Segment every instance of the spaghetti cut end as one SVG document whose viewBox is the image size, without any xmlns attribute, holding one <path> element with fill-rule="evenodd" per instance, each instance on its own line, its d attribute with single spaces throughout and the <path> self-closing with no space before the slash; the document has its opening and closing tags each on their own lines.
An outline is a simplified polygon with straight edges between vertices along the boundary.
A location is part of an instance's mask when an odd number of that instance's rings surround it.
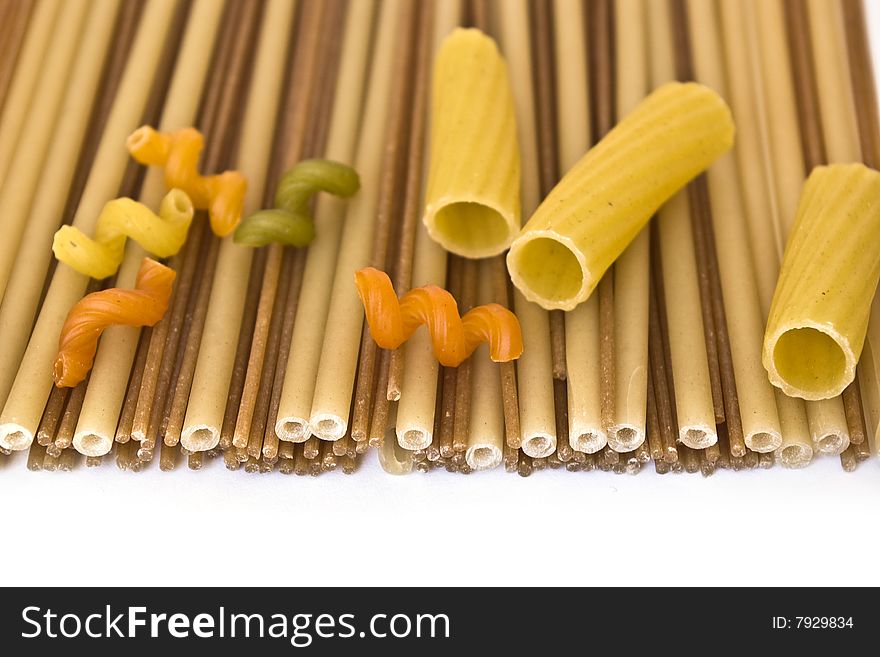
<svg viewBox="0 0 880 657">
<path fill-rule="evenodd" d="M 518 227 L 513 227 L 514 217 L 505 218 L 499 211 L 483 203 L 472 201 L 459 201 L 442 205 L 426 215 L 425 221 L 432 238 L 439 243 L 447 250 L 464 257 L 473 258 L 483 258 L 500 254 L 509 246 Z"/>
<path fill-rule="evenodd" d="M 275 431 L 280 440 L 295 443 L 305 442 L 311 434 L 307 420 L 302 418 L 288 417 L 279 420 L 276 424 Z"/>
<path fill-rule="evenodd" d="M 613 428 L 608 439 L 608 444 L 615 452 L 630 452 L 641 446 L 645 439 L 644 432 L 632 426 L 625 425 Z"/>
<path fill-rule="evenodd" d="M 759 453 L 766 453 L 776 451 L 782 444 L 782 436 L 774 432 L 757 432 L 749 436 L 745 436 L 744 440 L 749 449 Z"/>
<path fill-rule="evenodd" d="M 717 434 L 706 427 L 682 427 L 680 433 L 680 442 L 686 446 L 695 449 L 703 449 L 717 443 Z"/>
<path fill-rule="evenodd" d="M 98 457 L 106 455 L 111 451 L 113 444 L 113 438 L 108 436 L 102 436 L 92 432 L 85 431 L 75 434 L 72 442 L 73 446 L 79 453 L 89 457 Z"/>
<path fill-rule="evenodd" d="M 778 453 L 778 461 L 784 467 L 793 469 L 797 469 L 805 467 L 811 462 L 813 455 L 812 449 L 805 445 L 794 444 L 782 448 Z"/>
<path fill-rule="evenodd" d="M 485 470 L 497 467 L 502 463 L 502 450 L 493 445 L 475 445 L 467 449 L 465 457 L 467 463 L 473 470 Z"/>
<path fill-rule="evenodd" d="M 841 435 L 832 433 L 824 435 L 815 441 L 817 450 L 823 454 L 834 455 L 838 455 L 844 451 L 849 445 L 850 441 L 848 436 Z"/>
<path fill-rule="evenodd" d="M 312 433 L 321 440 L 336 441 L 344 437 L 347 429 L 347 422 L 341 417 L 329 414 L 317 414 L 311 418 L 310 424 L 312 428 Z"/>
<path fill-rule="evenodd" d="M 556 448 L 556 438 L 549 435 L 535 435 L 523 441 L 522 446 L 523 452 L 528 456 L 534 458 L 543 458 L 552 454 Z"/>
<path fill-rule="evenodd" d="M 29 448 L 33 440 L 33 434 L 20 425 L 13 423 L 0 425 L 0 448 L 12 451 L 21 451 Z"/>
<path fill-rule="evenodd" d="M 582 257 L 565 239 L 550 233 L 543 233 L 520 238 L 514 242 L 507 257 L 507 264 L 512 281 L 528 300 L 536 303 L 546 309 L 572 310 L 580 303 L 588 298 L 594 287 L 588 276 Z"/>
<path fill-rule="evenodd" d="M 576 451 L 588 454 L 592 454 L 597 452 L 604 448 L 608 442 L 606 433 L 597 431 L 587 430 L 576 433 L 571 440 L 571 447 Z"/>
<path fill-rule="evenodd" d="M 766 364 L 771 382 L 788 395 L 814 401 L 831 398 L 840 394 L 855 377 L 855 359 L 843 336 L 827 328 L 819 326 L 800 326 L 784 330 L 767 346 L 772 355 L 772 361 Z"/>
<path fill-rule="evenodd" d="M 431 432 L 417 428 L 412 428 L 397 432 L 397 440 L 399 445 L 403 448 L 411 451 L 426 449 L 430 446 L 433 438 Z"/>
<path fill-rule="evenodd" d="M 185 428 L 180 439 L 180 443 L 183 447 L 191 452 L 201 452 L 210 450 L 214 448 L 218 445 L 220 437 L 219 432 L 216 428 L 205 425 L 196 425 L 196 426 Z"/>
</svg>

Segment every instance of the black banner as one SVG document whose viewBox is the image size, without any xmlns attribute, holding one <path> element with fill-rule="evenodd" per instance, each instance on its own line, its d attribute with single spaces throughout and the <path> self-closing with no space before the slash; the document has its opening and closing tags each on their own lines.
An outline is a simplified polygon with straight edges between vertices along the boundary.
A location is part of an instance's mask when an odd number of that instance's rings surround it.
<svg viewBox="0 0 880 657">
<path fill-rule="evenodd" d="M 255 651 L 258 655 L 331 654 L 378 650 L 385 654 L 449 654 L 449 650 L 482 647 L 524 654 L 532 650 L 541 654 L 611 648 L 630 651 L 641 649 L 705 652 L 721 645 L 727 650 L 763 650 L 809 646 L 812 650 L 861 646 L 871 633 L 873 605 L 856 592 L 837 590 L 667 589 L 260 589 L 27 589 L 6 589 L 0 607 L 0 644 L 9 656 L 32 650 L 84 649 L 95 655 L 162 649 L 162 656 L 227 647 Z"/>
</svg>

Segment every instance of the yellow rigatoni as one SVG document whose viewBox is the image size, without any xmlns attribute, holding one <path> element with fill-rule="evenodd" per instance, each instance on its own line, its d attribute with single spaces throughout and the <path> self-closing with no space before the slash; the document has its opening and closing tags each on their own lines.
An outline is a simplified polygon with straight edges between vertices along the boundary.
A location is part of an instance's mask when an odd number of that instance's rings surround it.
<svg viewBox="0 0 880 657">
<path fill-rule="evenodd" d="M 76 227 L 65 225 L 56 232 L 52 247 L 57 259 L 73 268 L 78 272 L 96 279 L 103 279 L 114 274 L 123 260 L 126 237 L 131 238 L 149 252 L 160 258 L 166 258 L 177 253 L 185 241 L 194 212 L 193 204 L 187 195 L 179 189 L 173 189 L 163 198 L 158 216 L 146 206 L 129 198 L 118 198 L 107 203 L 98 218 L 94 240 Z"/>
<path fill-rule="evenodd" d="M 464 257 L 477 258 L 499 255 L 508 247 L 520 228 L 520 159 L 513 99 L 506 65 L 493 40 L 475 29 L 456 29 L 441 45 L 434 68 L 430 162 L 424 221 L 431 237 L 449 251 Z"/>
<path fill-rule="evenodd" d="M 588 298 L 606 270 L 636 236 L 654 212 L 676 192 L 733 145 L 734 129 L 730 110 L 718 94 L 700 84 L 671 82 L 657 89 L 611 131 L 570 170 L 535 212 L 511 247 L 507 261 L 512 280 L 526 298 L 548 309 L 571 310 Z"/>
<path fill-rule="evenodd" d="M 875 240 L 880 233 L 880 173 L 858 163 L 816 167 L 804 185 L 793 231 L 786 249 L 782 269 L 773 300 L 764 341 L 763 362 L 772 383 L 789 395 L 811 400 L 827 399 L 839 395 L 855 376 L 855 368 L 864 344 L 872 299 L 880 277 L 880 254 Z"/>
</svg>

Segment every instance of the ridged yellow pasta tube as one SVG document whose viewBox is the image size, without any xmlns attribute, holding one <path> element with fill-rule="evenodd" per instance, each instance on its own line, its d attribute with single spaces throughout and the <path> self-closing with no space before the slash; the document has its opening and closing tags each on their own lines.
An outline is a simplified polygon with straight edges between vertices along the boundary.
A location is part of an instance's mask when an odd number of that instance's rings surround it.
<svg viewBox="0 0 880 657">
<path fill-rule="evenodd" d="M 513 99 L 506 65 L 493 40 L 477 30 L 459 28 L 446 38 L 438 53 L 434 69 L 430 161 L 424 222 L 431 237 L 449 251 L 465 257 L 481 258 L 500 254 L 509 246 L 521 226 L 520 191 L 520 159 Z"/>
<path fill-rule="evenodd" d="M 149 252 L 161 258 L 166 258 L 177 253 L 185 241 L 194 212 L 193 204 L 188 196 L 179 189 L 173 189 L 163 198 L 158 216 L 146 206 L 129 198 L 118 198 L 107 203 L 98 218 L 94 238 L 90 238 L 76 227 L 65 225 L 56 232 L 52 247 L 57 259 L 73 268 L 78 272 L 96 279 L 103 279 L 114 274 L 123 260 L 126 238 L 131 238 Z"/>
<path fill-rule="evenodd" d="M 588 298 L 606 270 L 622 252 L 661 205 L 733 145 L 734 131 L 730 110 L 719 95 L 707 87 L 694 83 L 670 82 L 657 89 L 611 131 L 570 170 L 539 207 L 512 245 L 506 260 L 513 282 L 526 298 L 548 309 L 571 310 Z"/>
<path fill-rule="evenodd" d="M 764 341 L 763 362 L 772 383 L 789 395 L 811 400 L 827 399 L 840 394 L 853 379 L 865 339 L 871 304 L 880 276 L 880 251 L 875 240 L 880 233 L 880 173 L 861 164 L 846 164 L 816 167 L 804 185 L 793 230 L 786 251 L 769 318 Z"/>
</svg>

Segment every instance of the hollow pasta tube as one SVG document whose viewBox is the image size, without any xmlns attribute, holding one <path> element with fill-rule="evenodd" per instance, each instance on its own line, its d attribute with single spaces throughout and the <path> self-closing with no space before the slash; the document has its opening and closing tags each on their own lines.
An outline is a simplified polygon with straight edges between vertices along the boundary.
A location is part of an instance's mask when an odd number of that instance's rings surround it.
<svg viewBox="0 0 880 657">
<path fill-rule="evenodd" d="M 174 270 L 149 258 L 145 258 L 140 270 L 133 290 L 112 288 L 86 295 L 72 307 L 62 328 L 54 370 L 55 385 L 59 387 L 72 387 L 83 381 L 92 366 L 100 335 L 108 327 L 114 325 L 141 326 L 152 326 L 161 320 L 167 309 L 175 276 Z"/>
<path fill-rule="evenodd" d="M 838 395 L 853 381 L 867 331 L 871 302 L 880 278 L 880 253 L 875 240 L 880 233 L 880 173 L 861 164 L 841 164 L 816 167 L 804 185 L 793 230 L 787 246 L 770 313 L 764 340 L 763 362 L 772 383 L 789 395 L 811 400 L 827 399 Z"/>
<path fill-rule="evenodd" d="M 345 164 L 328 160 L 313 159 L 300 161 L 284 174 L 279 182 L 275 198 L 275 208 L 261 210 L 244 219 L 235 231 L 234 241 L 245 246 L 260 247 L 272 243 L 303 247 L 311 243 L 315 235 L 314 221 L 309 208 L 309 202 L 314 194 L 321 191 L 343 198 L 348 198 L 356 194 L 360 186 L 359 177 L 353 168 Z"/>
<path fill-rule="evenodd" d="M 606 270 L 623 251 L 662 204 L 733 145 L 734 131 L 730 110 L 719 95 L 707 87 L 694 83 L 669 82 L 657 89 L 615 127 L 568 172 L 538 208 L 512 245 L 506 260 L 513 282 L 527 299 L 549 309 L 571 310 L 588 298 Z"/>
<path fill-rule="evenodd" d="M 239 171 L 229 171 L 209 176 L 200 175 L 197 168 L 199 157 L 204 146 L 204 138 L 198 130 L 189 128 L 167 133 L 159 132 L 149 126 L 141 126 L 127 138 L 127 147 L 133 158 L 141 164 L 164 167 L 166 185 L 170 188 L 180 188 L 189 195 L 195 208 L 208 210 L 213 232 L 222 238 L 232 233 L 240 221 L 247 184 L 245 177 Z"/>
<path fill-rule="evenodd" d="M 193 204 L 187 195 L 179 189 L 172 189 L 162 200 L 158 216 L 145 205 L 128 198 L 118 198 L 107 203 L 98 218 L 94 238 L 90 238 L 78 228 L 68 225 L 61 227 L 55 234 L 52 247 L 57 259 L 80 273 L 96 279 L 104 279 L 116 273 L 124 257 L 126 238 L 131 238 L 149 252 L 161 258 L 166 258 L 177 253 L 185 241 L 194 212 Z"/>
<path fill-rule="evenodd" d="M 464 257 L 481 258 L 501 254 L 510 244 L 521 226 L 520 189 L 520 160 L 514 104 L 506 65 L 494 41 L 478 30 L 457 28 L 445 40 L 439 50 L 434 67 L 430 156 L 424 222 L 431 237 L 447 250 Z"/>
<path fill-rule="evenodd" d="M 366 317 L 372 337 L 382 349 L 396 349 L 409 339 L 419 326 L 425 324 L 431 336 L 435 355 L 441 364 L 448 367 L 457 367 L 483 342 L 488 342 L 491 361 L 507 362 L 520 357 L 523 347 L 519 322 L 513 313 L 499 304 L 489 304 L 475 307 L 461 317 L 455 300 L 449 292 L 433 285 L 412 289 L 398 300 L 388 274 L 373 268 L 366 268 L 356 272 L 355 279 L 359 295 L 364 305 Z"/>
</svg>

